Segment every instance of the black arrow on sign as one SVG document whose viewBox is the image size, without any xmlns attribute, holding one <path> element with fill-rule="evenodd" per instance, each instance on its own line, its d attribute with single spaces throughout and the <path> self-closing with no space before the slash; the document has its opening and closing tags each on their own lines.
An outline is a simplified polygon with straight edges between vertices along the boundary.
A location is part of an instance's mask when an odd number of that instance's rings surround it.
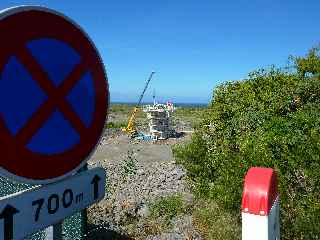
<svg viewBox="0 0 320 240">
<path fill-rule="evenodd" d="M 13 238 L 13 216 L 19 212 L 17 209 L 12 206 L 8 204 L 7 204 L 5 208 L 3 210 L 0 215 L 0 219 L 4 219 L 4 240 L 12 240 Z"/>
<path fill-rule="evenodd" d="M 91 182 L 92 185 L 93 183 L 94 187 L 94 200 L 95 200 L 97 199 L 99 194 L 98 191 L 98 182 L 102 179 L 97 175 L 95 175 Z"/>
</svg>

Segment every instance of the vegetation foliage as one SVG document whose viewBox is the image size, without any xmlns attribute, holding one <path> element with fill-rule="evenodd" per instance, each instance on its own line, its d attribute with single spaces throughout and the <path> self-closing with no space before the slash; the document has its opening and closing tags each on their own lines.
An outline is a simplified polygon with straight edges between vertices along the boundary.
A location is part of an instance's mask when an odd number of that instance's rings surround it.
<svg viewBox="0 0 320 240">
<path fill-rule="evenodd" d="M 240 225 L 235 218 L 231 214 L 226 212 L 222 209 L 212 200 L 199 199 L 195 202 L 187 202 L 182 195 L 172 195 L 170 196 L 160 197 L 150 204 L 150 217 L 148 218 L 145 230 L 154 235 L 172 230 L 174 226 L 173 222 L 175 218 L 179 218 L 183 215 L 192 215 L 192 221 L 195 228 L 205 239 L 216 240 L 224 239 L 225 240 L 234 240 L 241 239 L 241 229 Z M 185 231 L 184 234 L 189 235 Z M 193 239 L 192 237 L 188 238 L 186 239 Z"/>
<path fill-rule="evenodd" d="M 108 129 L 121 129 L 126 127 L 126 123 L 122 122 L 118 123 L 120 122 L 107 122 L 106 127 Z"/>
<path fill-rule="evenodd" d="M 124 159 L 124 161 L 122 161 L 121 166 L 122 167 L 121 172 L 123 179 L 123 181 L 127 181 L 126 180 L 128 176 L 136 174 L 136 173 L 138 169 L 137 163 L 137 159 L 135 157 L 133 150 L 128 150 L 127 154 L 127 158 Z"/>
<path fill-rule="evenodd" d="M 248 169 L 253 166 L 264 166 L 276 169 L 280 182 L 281 218 L 281 239 L 320 239 L 320 65 L 319 48 L 314 48 L 304 57 L 292 57 L 296 70 L 288 72 L 273 67 L 267 70 L 262 69 L 252 72 L 246 80 L 234 82 L 227 82 L 215 88 L 212 101 L 204 115 L 194 134 L 190 143 L 184 146 L 179 146 L 174 149 L 175 156 L 186 168 L 190 177 L 196 184 L 196 190 L 199 195 L 213 199 L 226 210 L 238 216 L 241 200 L 243 179 Z"/>
<path fill-rule="evenodd" d="M 176 122 L 180 121 L 189 122 L 190 124 L 193 128 L 197 126 L 199 123 L 199 121 L 204 112 L 207 110 L 206 107 L 202 106 L 204 107 L 177 107 L 173 114 L 173 118 L 174 120 L 173 122 L 176 126 Z"/>
<path fill-rule="evenodd" d="M 227 212 L 220 208 L 213 200 L 206 201 L 202 199 L 197 201 L 197 203 L 194 207 L 193 214 L 193 222 L 196 228 L 201 234 L 205 239 L 216 240 L 241 240 L 241 225 L 233 215 Z"/>
<path fill-rule="evenodd" d="M 161 197 L 151 205 L 151 216 L 155 218 L 162 217 L 163 217 L 169 222 L 176 216 L 185 212 L 186 207 L 182 197 L 179 195 L 171 195 L 173 196 Z"/>
</svg>

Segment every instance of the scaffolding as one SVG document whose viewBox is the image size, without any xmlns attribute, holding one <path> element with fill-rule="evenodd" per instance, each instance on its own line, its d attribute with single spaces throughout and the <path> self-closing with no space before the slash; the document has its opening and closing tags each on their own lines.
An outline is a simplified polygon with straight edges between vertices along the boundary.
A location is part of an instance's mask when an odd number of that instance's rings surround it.
<svg viewBox="0 0 320 240">
<path fill-rule="evenodd" d="M 149 121 L 149 128 L 150 134 L 152 138 L 157 140 L 166 139 L 170 137 L 173 133 L 171 116 L 174 110 L 174 106 L 171 102 L 167 102 L 167 104 L 159 104 L 155 102 L 154 103 L 153 105 L 147 105 L 143 107 L 143 111 L 147 113 L 147 118 Z"/>
</svg>

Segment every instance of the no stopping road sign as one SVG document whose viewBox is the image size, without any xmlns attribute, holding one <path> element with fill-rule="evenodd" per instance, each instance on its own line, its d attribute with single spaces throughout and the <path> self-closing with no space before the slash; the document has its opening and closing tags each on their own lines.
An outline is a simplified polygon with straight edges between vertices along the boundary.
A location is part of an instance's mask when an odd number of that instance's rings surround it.
<svg viewBox="0 0 320 240">
<path fill-rule="evenodd" d="M 43 7 L 28 6 L 12 8 L 0 12 L 0 155 L 0 174 L 7 176 L 16 180 L 31 183 L 48 183 L 58 180 L 74 173 L 82 166 L 98 142 L 105 123 L 109 101 L 109 96 L 107 79 L 101 59 L 93 43 L 77 24 L 61 14 Z"/>
</svg>

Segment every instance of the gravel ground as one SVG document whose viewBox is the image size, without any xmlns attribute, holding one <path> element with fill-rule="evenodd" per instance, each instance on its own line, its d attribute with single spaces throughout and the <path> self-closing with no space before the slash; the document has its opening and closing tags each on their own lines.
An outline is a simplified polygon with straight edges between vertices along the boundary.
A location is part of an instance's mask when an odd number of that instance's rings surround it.
<svg viewBox="0 0 320 240">
<path fill-rule="evenodd" d="M 184 169 L 174 163 L 170 145 L 189 138 L 188 133 L 179 140 L 169 140 L 154 144 L 151 142 L 133 142 L 126 136 L 117 131 L 112 133 L 108 130 L 108 137 L 102 138 L 100 145 L 88 163 L 93 166 L 101 166 L 106 169 L 107 175 L 107 195 L 102 201 L 89 208 L 88 217 L 90 223 L 92 232 L 96 231 L 95 239 L 105 239 L 106 236 L 114 236 L 110 239 L 127 239 L 124 235 L 130 235 L 137 239 L 161 240 L 164 239 L 201 239 L 200 235 L 195 230 L 192 223 L 192 216 L 186 215 L 177 217 L 172 220 L 173 227 L 170 231 L 152 235 L 146 235 L 146 220 L 150 214 L 149 208 L 149 204 L 161 196 L 168 196 L 177 194 L 181 194 L 186 201 L 192 202 L 193 198 L 186 183 Z M 108 230 L 106 234 L 101 237 L 101 229 Z"/>
</svg>

